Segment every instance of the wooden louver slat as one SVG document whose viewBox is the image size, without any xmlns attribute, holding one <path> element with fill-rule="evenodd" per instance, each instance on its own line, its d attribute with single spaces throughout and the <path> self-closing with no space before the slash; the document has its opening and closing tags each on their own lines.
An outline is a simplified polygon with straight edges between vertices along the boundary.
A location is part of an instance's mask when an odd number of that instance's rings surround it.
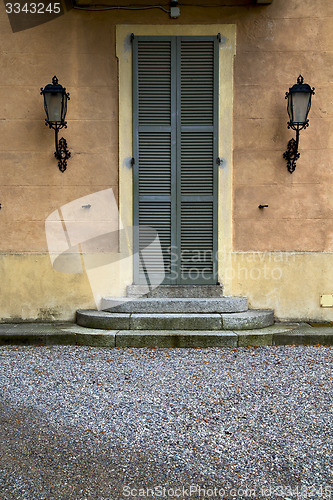
<svg viewBox="0 0 333 500">
<path fill-rule="evenodd" d="M 214 41 L 182 41 L 181 46 L 181 121 L 182 125 L 213 125 L 214 113 Z"/>
<path fill-rule="evenodd" d="M 139 125 L 170 125 L 171 121 L 171 44 L 169 41 L 163 42 L 157 42 L 153 43 L 143 41 L 138 43 L 138 105 Z"/>
<path fill-rule="evenodd" d="M 146 133 L 139 133 L 139 195 L 171 195 L 171 138 L 169 132 L 161 133 L 152 132 Z"/>
<path fill-rule="evenodd" d="M 213 203 L 189 203 L 183 202 L 181 212 L 181 268 L 183 275 L 188 273 L 193 279 L 199 274 L 203 272 L 208 276 L 213 273 Z"/>
<path fill-rule="evenodd" d="M 213 167 L 214 163 L 213 152 L 213 132 L 183 132 L 181 135 L 181 191 L 182 195 L 213 195 Z"/>
<path fill-rule="evenodd" d="M 139 249 L 144 255 L 144 259 L 148 269 L 149 273 L 154 274 L 170 273 L 170 254 L 169 250 L 171 243 L 171 208 L 169 203 L 149 202 L 151 203 L 140 203 L 139 230 Z M 151 243 L 151 232 L 149 228 L 155 228 L 158 234 L 160 246 L 155 242 Z M 160 247 L 162 249 L 164 264 L 164 269 L 162 269 L 163 263 L 161 258 Z M 142 263 L 140 259 L 140 273 L 143 274 Z"/>
</svg>

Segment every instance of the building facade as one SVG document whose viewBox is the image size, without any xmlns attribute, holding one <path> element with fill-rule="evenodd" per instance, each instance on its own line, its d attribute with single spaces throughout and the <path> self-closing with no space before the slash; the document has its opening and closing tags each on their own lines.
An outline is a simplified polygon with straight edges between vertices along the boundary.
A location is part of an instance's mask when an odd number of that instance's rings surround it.
<svg viewBox="0 0 333 500">
<path fill-rule="evenodd" d="M 27 12 L 9 13 L 10 6 L 0 5 L 0 162 L 0 221 L 1 229 L 0 280 L 1 284 L 0 321 L 33 320 L 73 320 L 76 309 L 99 307 L 101 296 L 125 296 L 127 284 L 146 282 L 145 257 L 152 262 L 149 280 L 153 283 L 191 284 L 222 283 L 225 295 L 246 295 L 252 308 L 273 308 L 278 320 L 333 320 L 331 297 L 333 293 L 333 177 L 332 165 L 333 63 L 333 6 L 330 0 L 300 0 L 277 0 L 262 2 L 250 0 L 162 2 L 151 9 L 151 2 L 140 0 L 133 2 L 108 0 L 102 7 L 91 6 L 87 1 L 61 6 L 61 14 L 47 22 L 41 18 L 30 25 Z M 40 88 L 51 82 L 54 74 L 70 94 L 66 119 L 69 128 L 61 130 L 71 152 L 66 171 L 60 172 L 54 154 L 54 133 L 43 125 L 45 116 Z M 315 90 L 309 115 L 310 127 L 300 133 L 300 154 L 295 171 L 290 173 L 283 155 L 294 132 L 287 128 L 288 117 L 285 94 L 301 74 Z M 155 229 L 160 239 L 158 248 L 152 234 L 136 231 L 141 226 Z"/>
</svg>

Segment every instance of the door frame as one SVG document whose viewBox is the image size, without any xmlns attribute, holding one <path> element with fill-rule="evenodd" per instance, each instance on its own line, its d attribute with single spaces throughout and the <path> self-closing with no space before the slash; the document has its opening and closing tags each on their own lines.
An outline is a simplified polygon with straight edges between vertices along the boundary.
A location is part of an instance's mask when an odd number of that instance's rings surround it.
<svg viewBox="0 0 333 500">
<path fill-rule="evenodd" d="M 133 141 L 132 118 L 132 33 L 138 36 L 215 36 L 220 32 L 219 55 L 219 88 L 218 131 L 219 156 L 222 160 L 218 173 L 218 236 L 217 241 L 218 247 L 217 254 L 218 280 L 223 283 L 225 292 L 229 292 L 229 285 L 224 270 L 227 259 L 231 258 L 232 246 L 232 176 L 233 154 L 232 132 L 233 116 L 233 64 L 236 48 L 236 26 L 232 24 L 225 25 L 217 24 L 213 25 L 116 25 L 116 55 L 118 59 L 119 83 L 119 207 L 120 227 L 133 228 L 133 204 L 132 147 Z M 125 291 L 127 285 L 133 283 L 133 261 L 131 265 L 121 270 L 121 280 Z M 126 242 L 121 242 L 133 255 L 133 237 L 129 229 Z"/>
</svg>

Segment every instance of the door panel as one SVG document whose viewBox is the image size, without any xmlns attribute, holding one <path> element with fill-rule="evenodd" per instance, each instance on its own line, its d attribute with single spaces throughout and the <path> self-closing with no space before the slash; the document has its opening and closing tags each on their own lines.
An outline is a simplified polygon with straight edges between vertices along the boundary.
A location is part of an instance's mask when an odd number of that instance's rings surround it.
<svg viewBox="0 0 333 500">
<path fill-rule="evenodd" d="M 218 56 L 218 41 L 213 37 L 133 37 L 133 149 L 135 162 L 133 174 L 134 196 L 134 224 L 140 228 L 134 239 L 135 267 L 135 283 L 145 282 L 147 275 L 142 267 L 140 255 L 144 250 L 147 240 L 145 229 L 139 226 L 152 226 L 158 232 L 163 252 L 164 264 L 162 270 L 157 267 L 158 260 L 153 249 L 145 250 L 145 261 L 150 269 L 150 280 L 160 282 L 161 274 L 165 273 L 164 283 L 198 283 L 208 284 L 217 282 L 216 261 L 217 239 L 217 125 L 218 85 L 217 78 Z"/>
</svg>

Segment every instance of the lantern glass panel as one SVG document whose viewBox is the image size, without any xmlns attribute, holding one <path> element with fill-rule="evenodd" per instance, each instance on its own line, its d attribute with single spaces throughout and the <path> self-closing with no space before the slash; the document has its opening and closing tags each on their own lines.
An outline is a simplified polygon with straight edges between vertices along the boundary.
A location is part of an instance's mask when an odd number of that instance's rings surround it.
<svg viewBox="0 0 333 500">
<path fill-rule="evenodd" d="M 62 93 L 58 93 L 46 92 L 45 95 L 45 104 L 47 109 L 48 121 L 53 122 L 61 122 L 62 120 L 62 103 L 63 95 Z"/>
<path fill-rule="evenodd" d="M 62 107 L 63 105 L 62 112 L 62 121 L 65 121 L 65 119 L 67 111 L 67 96 L 64 92 L 63 96 Z"/>
<path fill-rule="evenodd" d="M 293 92 L 291 98 L 292 104 L 291 102 L 292 110 L 291 108 L 292 114 L 292 123 L 306 123 L 307 119 L 308 112 L 310 108 L 309 106 L 310 102 L 311 94 L 307 92 Z"/>
<path fill-rule="evenodd" d="M 290 93 L 289 92 L 288 96 L 287 113 L 288 111 L 289 118 L 291 122 L 293 121 L 292 108 L 292 94 Z"/>
</svg>

